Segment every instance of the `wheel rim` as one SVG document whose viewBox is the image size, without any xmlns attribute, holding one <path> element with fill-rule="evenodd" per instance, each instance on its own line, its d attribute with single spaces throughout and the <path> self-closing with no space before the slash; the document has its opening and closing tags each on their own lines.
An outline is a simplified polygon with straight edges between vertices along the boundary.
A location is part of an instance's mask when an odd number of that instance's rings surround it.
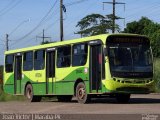
<svg viewBox="0 0 160 120">
<path fill-rule="evenodd" d="M 28 89 L 27 92 L 27 98 L 30 99 L 31 99 L 32 95 L 32 93 L 31 89 Z"/>
<path fill-rule="evenodd" d="M 84 99 L 86 95 L 85 88 L 79 88 L 78 93 L 78 97 L 81 101 L 82 100 Z"/>
</svg>

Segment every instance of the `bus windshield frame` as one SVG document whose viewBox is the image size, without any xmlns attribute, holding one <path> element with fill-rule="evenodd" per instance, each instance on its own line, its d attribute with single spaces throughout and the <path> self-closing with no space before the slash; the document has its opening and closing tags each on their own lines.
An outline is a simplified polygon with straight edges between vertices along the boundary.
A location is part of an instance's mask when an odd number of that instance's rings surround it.
<svg viewBox="0 0 160 120">
<path fill-rule="evenodd" d="M 153 76 L 153 62 L 152 51 L 150 45 L 149 39 L 145 37 L 131 36 L 110 36 L 107 40 L 107 45 L 109 61 L 110 67 L 111 75 L 115 77 L 132 78 L 152 78 Z"/>
</svg>

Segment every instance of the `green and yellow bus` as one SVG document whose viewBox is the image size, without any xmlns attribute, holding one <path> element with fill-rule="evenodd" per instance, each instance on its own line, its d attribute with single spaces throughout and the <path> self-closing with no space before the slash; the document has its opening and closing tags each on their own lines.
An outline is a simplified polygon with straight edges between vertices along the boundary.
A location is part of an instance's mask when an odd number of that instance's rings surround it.
<svg viewBox="0 0 160 120">
<path fill-rule="evenodd" d="M 14 95 L 25 95 L 29 101 L 34 102 L 39 102 L 41 99 L 41 97 L 50 96 L 57 96 L 59 101 L 71 101 L 72 97 L 76 96 L 78 103 L 84 103 L 88 102 L 91 98 L 96 97 L 104 97 L 111 96 L 116 98 L 118 102 L 128 102 L 131 94 L 146 94 L 151 92 L 154 90 L 153 69 L 153 62 L 152 51 L 150 45 L 150 40 L 145 36 L 130 34 L 104 34 L 100 35 L 71 40 L 67 40 L 62 42 L 58 42 L 41 45 L 25 48 L 14 50 L 6 51 L 5 54 L 4 80 L 3 85 L 5 92 Z"/>
</svg>

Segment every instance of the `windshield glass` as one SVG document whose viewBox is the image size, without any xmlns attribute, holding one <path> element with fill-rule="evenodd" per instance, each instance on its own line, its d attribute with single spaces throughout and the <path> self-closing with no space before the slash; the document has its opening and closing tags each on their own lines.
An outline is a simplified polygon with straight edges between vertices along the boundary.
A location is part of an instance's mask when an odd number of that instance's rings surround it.
<svg viewBox="0 0 160 120">
<path fill-rule="evenodd" d="M 148 38 L 147 37 L 139 36 L 133 35 L 135 36 L 119 35 L 121 36 L 115 35 L 116 36 L 112 35 L 114 36 L 110 36 L 107 38 L 106 45 L 108 50 L 107 54 L 109 58 L 110 67 L 111 73 L 111 75 L 115 77 L 132 78 L 152 78 L 153 76 L 153 69 L 152 54 L 150 46 L 150 42 Z"/>
<path fill-rule="evenodd" d="M 152 59 L 150 47 L 147 45 L 138 44 L 130 46 L 127 45 L 122 43 L 123 44 L 117 44 L 109 47 L 109 56 L 111 68 L 112 71 L 117 72 L 152 72 Z"/>
</svg>

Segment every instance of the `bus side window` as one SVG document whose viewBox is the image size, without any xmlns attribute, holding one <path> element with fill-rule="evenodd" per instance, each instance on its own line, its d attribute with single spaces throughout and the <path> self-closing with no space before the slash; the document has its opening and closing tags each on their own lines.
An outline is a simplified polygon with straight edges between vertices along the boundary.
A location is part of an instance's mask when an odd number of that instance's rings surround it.
<svg viewBox="0 0 160 120">
<path fill-rule="evenodd" d="M 88 46 L 89 45 L 82 43 L 84 44 L 79 44 L 73 45 L 73 49 L 72 54 L 73 54 L 72 59 L 72 66 L 82 66 L 86 64 L 87 60 Z"/>
<path fill-rule="evenodd" d="M 25 71 L 29 71 L 33 69 L 33 52 L 32 51 L 24 53 L 23 60 L 23 70 Z"/>
<path fill-rule="evenodd" d="M 59 47 L 57 50 L 57 66 L 58 68 L 69 67 L 71 63 L 71 46 L 66 46 L 62 47 Z"/>
<path fill-rule="evenodd" d="M 40 70 L 44 69 L 45 65 L 44 67 L 45 61 L 45 51 L 43 50 L 37 50 L 36 52 L 35 50 L 34 57 L 34 69 L 36 70 Z"/>
<path fill-rule="evenodd" d="M 14 55 L 7 55 L 5 59 L 5 71 L 8 73 L 13 72 L 13 67 L 14 59 Z"/>
</svg>

